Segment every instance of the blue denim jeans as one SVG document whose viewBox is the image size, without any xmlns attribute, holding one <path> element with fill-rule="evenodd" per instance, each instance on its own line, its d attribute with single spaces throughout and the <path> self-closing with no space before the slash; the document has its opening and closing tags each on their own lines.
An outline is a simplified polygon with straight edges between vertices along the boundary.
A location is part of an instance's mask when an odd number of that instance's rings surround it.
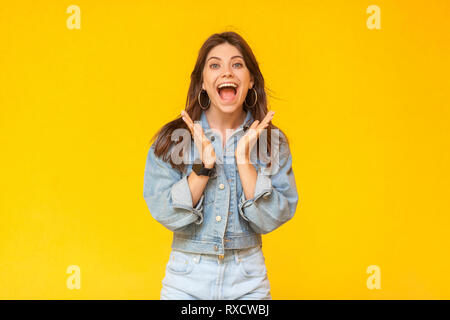
<svg viewBox="0 0 450 320">
<path fill-rule="evenodd" d="M 160 296 L 161 300 L 236 300 L 240 299 L 265 300 L 271 300 L 270 286 L 261 245 L 246 249 L 226 249 L 222 259 L 219 255 L 195 253 L 190 253 L 172 249 L 166 271 Z"/>
</svg>

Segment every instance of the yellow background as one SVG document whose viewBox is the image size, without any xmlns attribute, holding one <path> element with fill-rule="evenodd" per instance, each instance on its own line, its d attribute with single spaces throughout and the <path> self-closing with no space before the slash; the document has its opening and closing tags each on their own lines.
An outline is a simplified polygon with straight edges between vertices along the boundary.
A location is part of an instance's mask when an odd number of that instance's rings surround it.
<svg viewBox="0 0 450 320">
<path fill-rule="evenodd" d="M 249 1 L 245 2 L 201 1 L 53 1 L 10 1 L 0 6 L 0 134 L 1 144 L 0 215 L 0 299 L 158 299 L 173 234 L 152 218 L 143 198 L 143 177 L 149 139 L 163 124 L 175 118 L 184 107 L 190 76 L 201 44 L 212 33 L 230 30 L 240 33 L 253 48 L 268 87 L 275 92 L 269 108 L 276 111 L 274 123 L 284 129 L 290 139 L 300 200 L 294 219 L 262 238 L 273 299 L 449 299 L 450 163 L 449 105 L 450 1 Z M 81 30 L 68 30 L 66 8 L 73 3 L 81 8 Z M 381 30 L 368 30 L 366 7 L 375 4 L 381 8 Z M 66 268 L 75 264 L 81 269 L 81 289 L 68 290 Z M 369 265 L 378 265 L 381 272 L 381 289 L 369 290 L 366 284 Z"/>
</svg>

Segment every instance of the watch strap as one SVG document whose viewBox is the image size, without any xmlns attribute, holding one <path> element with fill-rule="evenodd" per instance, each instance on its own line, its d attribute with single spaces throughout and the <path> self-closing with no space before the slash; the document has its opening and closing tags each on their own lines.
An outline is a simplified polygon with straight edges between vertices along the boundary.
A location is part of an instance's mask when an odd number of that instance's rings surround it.
<svg viewBox="0 0 450 320">
<path fill-rule="evenodd" d="M 212 168 L 206 168 L 203 163 L 194 163 L 193 168 L 194 171 L 197 175 L 202 176 L 211 176 L 214 170 L 215 166 Z"/>
</svg>

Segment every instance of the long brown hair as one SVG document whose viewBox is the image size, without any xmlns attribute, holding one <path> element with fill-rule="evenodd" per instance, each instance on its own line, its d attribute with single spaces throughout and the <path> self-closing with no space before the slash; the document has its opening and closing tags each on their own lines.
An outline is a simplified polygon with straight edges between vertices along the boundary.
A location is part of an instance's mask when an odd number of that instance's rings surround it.
<svg viewBox="0 0 450 320">
<path fill-rule="evenodd" d="M 211 49 L 226 42 L 236 47 L 242 54 L 246 65 L 250 73 L 254 78 L 254 83 L 253 87 L 257 93 L 257 102 L 254 107 L 248 108 L 243 104 L 244 111 L 250 110 L 254 120 L 262 121 L 268 111 L 267 102 L 266 90 L 270 90 L 265 87 L 264 79 L 261 73 L 256 59 L 250 47 L 244 39 L 238 34 L 231 31 L 220 33 L 216 33 L 212 35 L 205 41 L 200 49 L 194 69 L 191 74 L 191 80 L 187 96 L 185 110 L 194 122 L 200 119 L 202 111 L 197 98 L 202 87 L 203 73 L 206 58 Z M 172 145 L 180 142 L 172 141 L 171 136 L 175 129 L 183 128 L 187 130 L 189 129 L 180 116 L 163 126 L 151 139 L 150 143 L 156 138 L 154 154 L 158 157 L 162 157 L 163 160 L 170 163 L 172 167 L 181 171 L 185 171 L 185 163 L 174 164 L 170 156 L 169 151 Z M 267 128 L 267 153 L 270 157 L 271 143 L 271 129 L 278 129 L 280 132 L 279 136 L 281 140 L 280 143 L 288 143 L 287 136 L 278 128 L 270 122 Z M 259 142 L 255 144 L 259 147 Z"/>
</svg>

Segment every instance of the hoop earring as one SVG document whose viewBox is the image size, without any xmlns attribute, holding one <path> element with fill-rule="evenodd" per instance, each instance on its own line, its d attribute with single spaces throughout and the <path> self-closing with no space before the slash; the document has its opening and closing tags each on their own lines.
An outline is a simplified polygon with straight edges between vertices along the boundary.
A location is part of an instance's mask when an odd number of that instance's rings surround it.
<svg viewBox="0 0 450 320">
<path fill-rule="evenodd" d="M 249 106 L 247 103 L 247 97 L 245 98 L 244 103 L 245 106 L 250 109 L 251 108 L 253 108 L 256 104 L 258 96 L 257 95 L 257 91 L 253 88 L 252 88 L 254 92 L 255 97 L 254 102 L 253 104 Z"/>
<path fill-rule="evenodd" d="M 199 91 L 198 98 L 198 102 L 201 108 L 201 109 L 206 110 L 209 108 L 211 100 L 210 100 L 208 95 L 208 105 L 207 103 L 206 107 L 202 105 L 200 95 L 204 92 L 206 92 L 206 90 L 203 90 L 203 89 Z"/>
</svg>

